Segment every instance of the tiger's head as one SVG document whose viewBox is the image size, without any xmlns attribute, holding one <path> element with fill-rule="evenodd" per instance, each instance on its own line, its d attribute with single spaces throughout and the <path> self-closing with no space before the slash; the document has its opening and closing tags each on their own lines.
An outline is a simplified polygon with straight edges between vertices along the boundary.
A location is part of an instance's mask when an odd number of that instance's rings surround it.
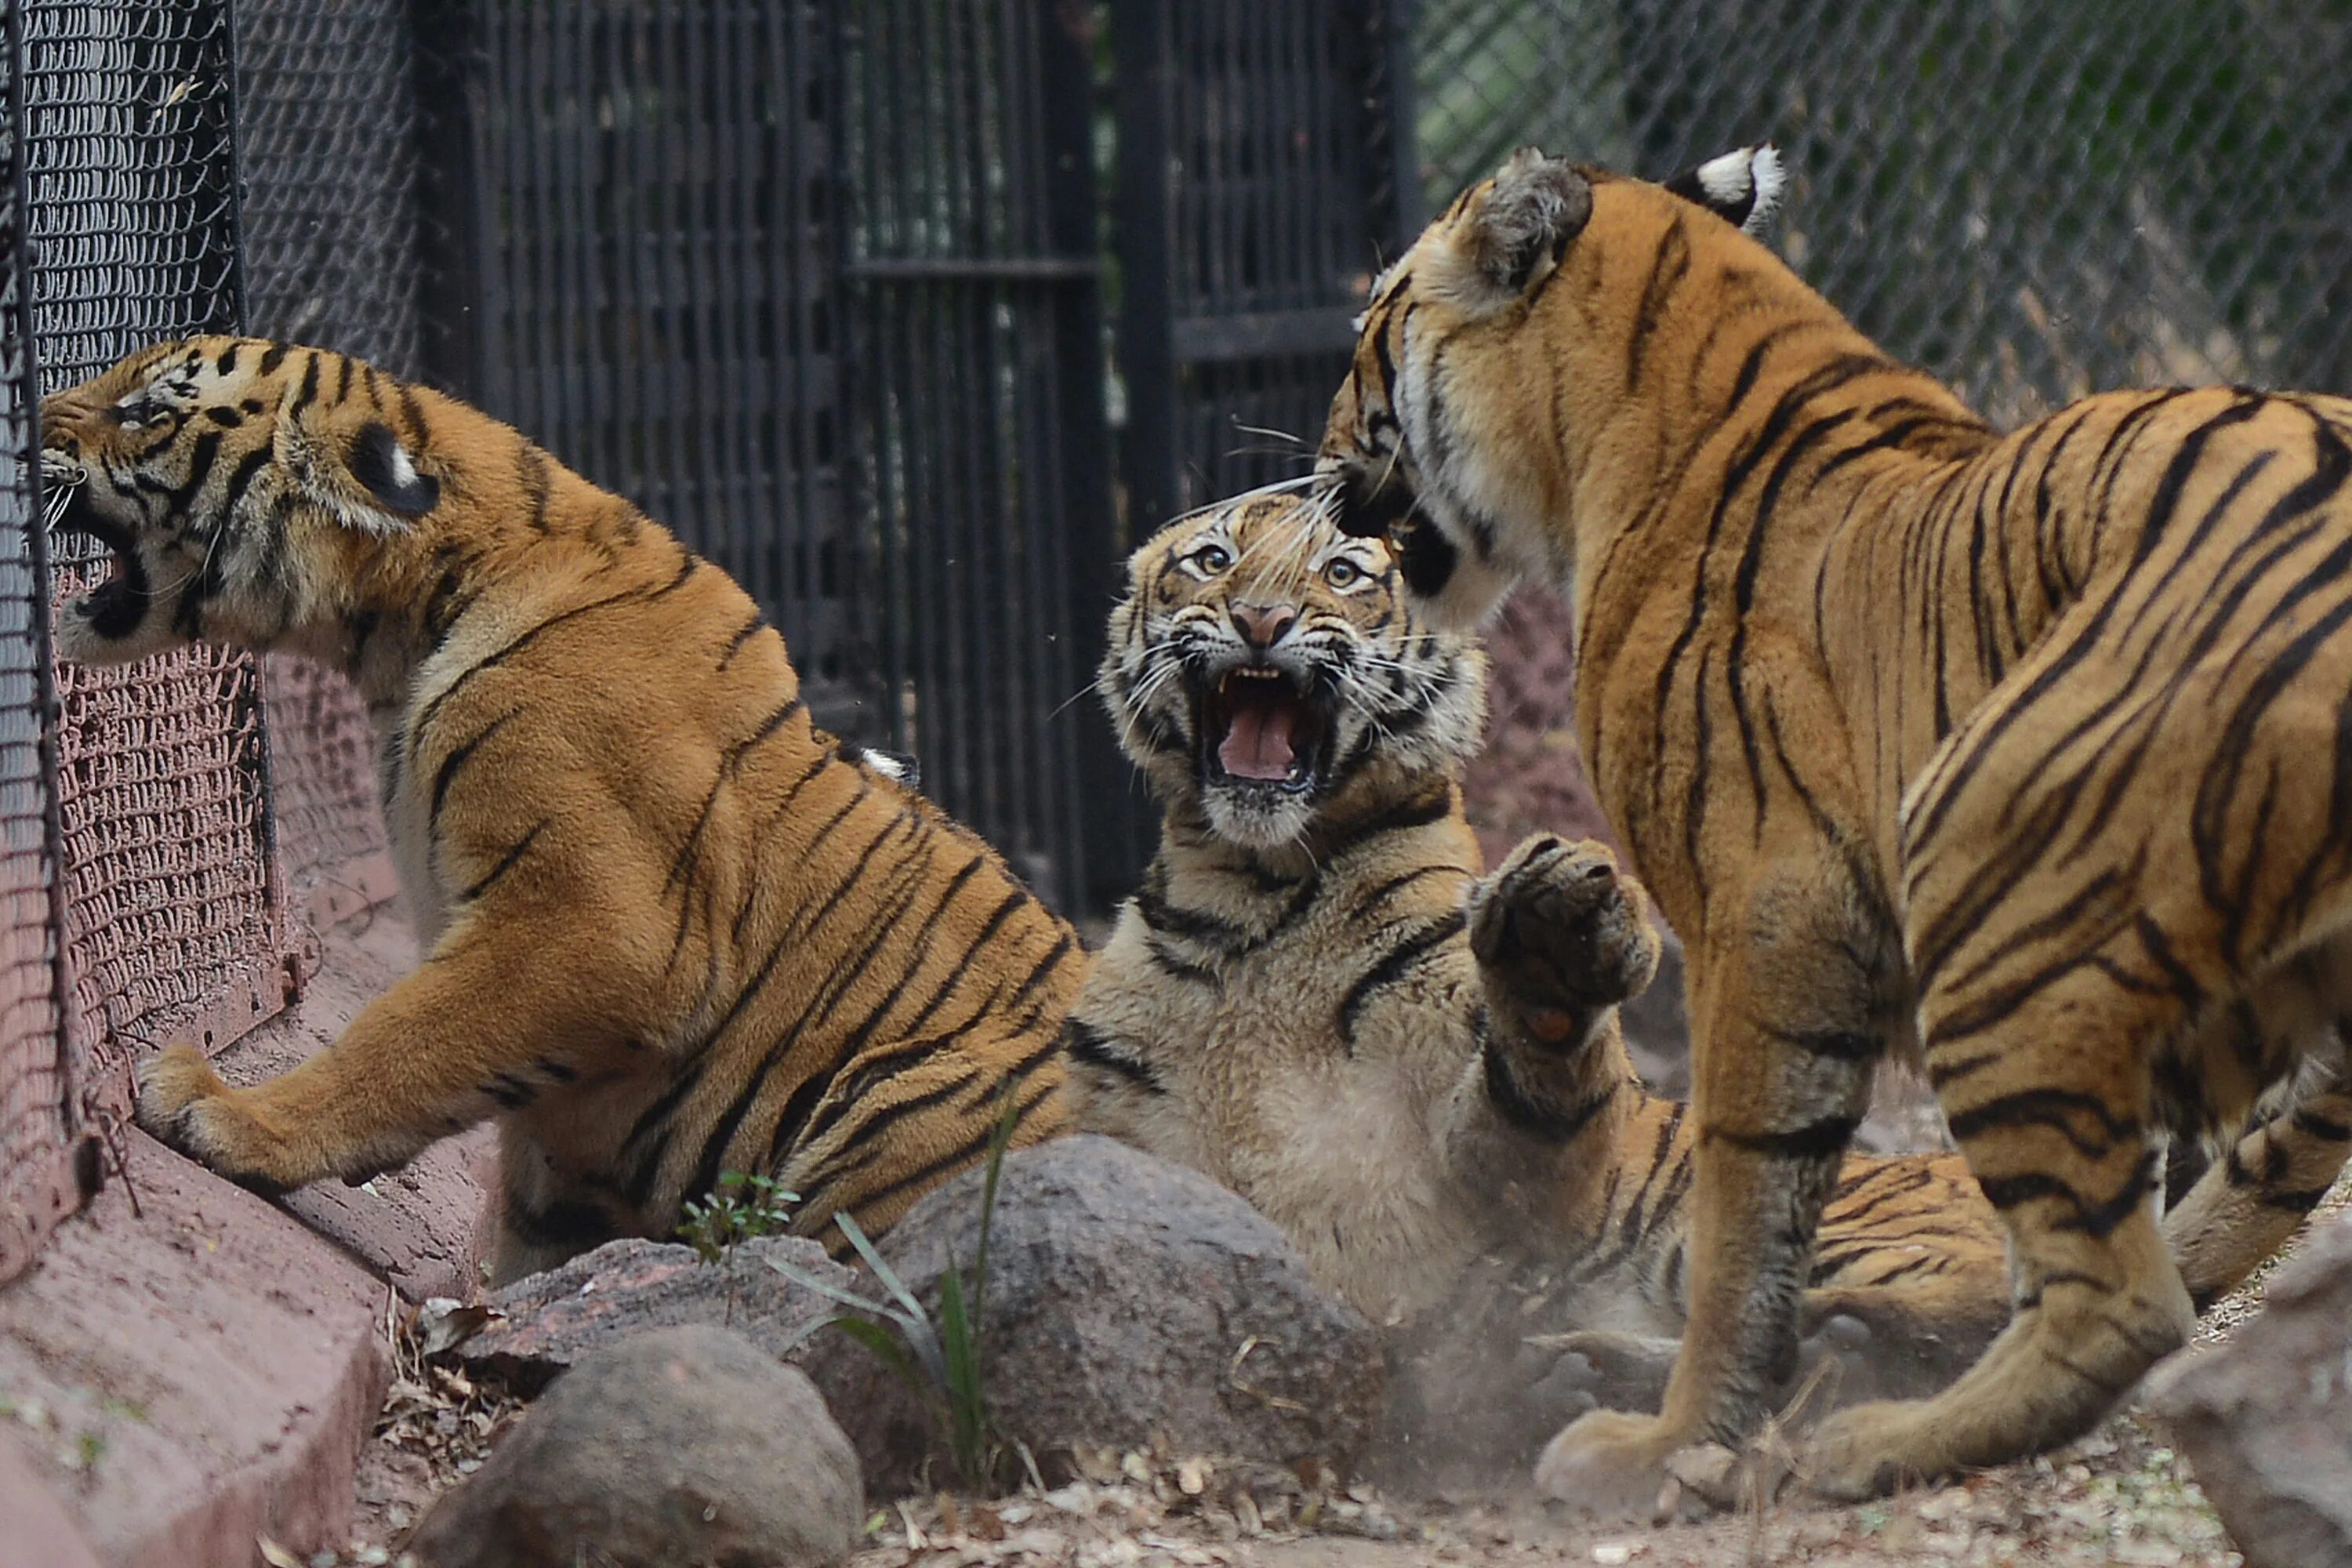
<svg viewBox="0 0 2352 1568">
<path fill-rule="evenodd" d="M 56 645 L 62 658 L 83 664 L 123 664 L 202 637 L 255 647 L 299 643 L 349 610 L 348 592 L 392 546 L 415 552 L 420 523 L 440 502 L 443 486 L 419 457 L 425 418 L 416 392 L 360 363 L 338 354 L 247 339 L 211 335 L 161 344 L 132 355 L 89 382 L 47 396 L 41 406 L 42 476 L 61 531 L 96 539 L 110 553 L 106 574 L 58 605 Z"/>
<path fill-rule="evenodd" d="M 1456 772 L 1479 744 L 1484 721 L 1484 657 L 1468 637 L 1428 629 L 1406 605 L 1395 560 L 1381 541 L 1342 536 L 1318 504 L 1297 493 L 1253 493 L 1181 518 L 1143 544 L 1129 560 L 1129 592 L 1113 612 L 1098 685 L 1125 748 L 1165 803 L 1198 805 L 1218 836 L 1256 849 L 1297 841 L 1320 817 L 1372 805 L 1432 771 Z"/>
<path fill-rule="evenodd" d="M 1456 628 L 1475 626 L 1526 576 L 1567 577 L 1572 566 L 1564 540 L 1546 521 L 1567 515 L 1566 476 L 1555 454 L 1566 422 L 1587 413 L 1561 397 L 1582 366 L 1561 362 L 1561 346 L 1640 366 L 1642 321 L 1682 279 L 1660 215 L 1697 214 L 1723 237 L 1764 231 L 1786 185 L 1778 152 L 1767 145 L 1732 151 L 1676 176 L 1663 188 L 1521 148 L 1493 177 L 1466 189 L 1373 284 L 1349 376 L 1334 396 L 1318 468 L 1340 528 L 1352 536 L 1389 538 L 1410 593 L 1434 620 Z M 1525 322 L 1574 243 L 1594 221 L 1596 198 L 1611 204 L 1616 243 L 1588 246 L 1593 267 L 1616 266 L 1605 287 L 1637 296 L 1621 311 L 1579 295 L 1576 312 L 1549 323 L 1568 342 L 1549 342 L 1522 363 L 1494 351 Z"/>
</svg>

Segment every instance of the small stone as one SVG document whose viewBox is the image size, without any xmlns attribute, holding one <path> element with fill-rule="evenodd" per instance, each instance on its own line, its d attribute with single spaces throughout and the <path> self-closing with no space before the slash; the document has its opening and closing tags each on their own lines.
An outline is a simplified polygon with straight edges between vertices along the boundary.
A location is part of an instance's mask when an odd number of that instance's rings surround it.
<svg viewBox="0 0 2352 1568">
<path fill-rule="evenodd" d="M 832 1563 L 847 1558 L 863 1518 L 856 1457 L 806 1378 L 740 1335 L 704 1326 L 652 1331 L 583 1358 L 546 1393 L 478 1474 L 439 1500 L 409 1544 L 431 1568 L 565 1568 L 583 1561 L 629 1568 L 682 1568 L 708 1563 Z"/>
</svg>

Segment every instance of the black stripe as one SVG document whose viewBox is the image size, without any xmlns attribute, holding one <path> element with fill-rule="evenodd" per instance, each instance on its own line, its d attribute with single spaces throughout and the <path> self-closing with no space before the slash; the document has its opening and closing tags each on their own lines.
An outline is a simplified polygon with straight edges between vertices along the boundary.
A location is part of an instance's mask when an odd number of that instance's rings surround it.
<svg viewBox="0 0 2352 1568">
<path fill-rule="evenodd" d="M 454 779 L 477 749 L 507 722 L 522 710 L 519 708 L 507 711 L 445 756 L 436 773 L 431 795 L 428 816 L 428 834 L 438 835 L 438 818 Z"/>
<path fill-rule="evenodd" d="M 719 663 L 719 668 L 723 669 L 751 639 L 768 624 L 762 614 L 755 612 L 747 624 L 731 637 Z"/>
<path fill-rule="evenodd" d="M 459 894 L 457 902 L 462 905 L 477 900 L 518 863 L 541 831 L 549 826 L 549 819 L 543 818 L 530 828 L 497 863 L 490 870 Z"/>
<path fill-rule="evenodd" d="M 1352 1055 L 1354 1032 L 1360 1013 L 1375 992 L 1395 982 L 1429 953 L 1460 934 L 1465 929 L 1465 916 L 1458 909 L 1427 922 L 1410 936 L 1395 944 L 1351 985 L 1339 1006 L 1336 1022 L 1342 1042 Z"/>
<path fill-rule="evenodd" d="M 1075 1017 L 1066 1020 L 1060 1046 L 1074 1060 L 1117 1074 L 1146 1092 L 1159 1097 L 1167 1094 L 1166 1084 L 1155 1066 L 1122 1044 L 1115 1044 L 1105 1033 Z"/>
<path fill-rule="evenodd" d="M 238 461 L 225 487 L 219 505 L 221 522 L 226 525 L 231 513 L 261 470 L 269 466 L 274 455 L 270 447 L 264 445 L 256 447 Z"/>
<path fill-rule="evenodd" d="M 425 732 L 447 700 L 478 673 L 501 664 L 548 631 L 583 616 L 621 604 L 642 601 L 644 592 L 633 589 L 612 595 L 554 614 L 517 636 L 500 647 L 462 671 L 428 702 L 409 731 L 408 742 L 412 761 Z"/>
<path fill-rule="evenodd" d="M 1955 1141 L 1961 1144 L 1990 1131 L 2012 1129 L 2029 1125 L 2046 1126 L 2059 1132 L 2080 1153 L 2093 1161 L 2105 1156 L 2119 1141 L 2137 1136 L 2141 1130 L 2137 1118 L 2115 1115 L 2102 1100 L 2080 1091 L 2046 1088 L 2016 1091 L 1948 1117 L 1948 1129 Z M 2088 1136 L 2075 1131 L 2075 1117 L 2087 1118 L 2097 1125 L 2100 1135 Z"/>
<path fill-rule="evenodd" d="M 296 397 L 291 407 L 286 411 L 288 416 L 298 416 L 310 405 L 317 396 L 321 354 L 320 351 L 313 350 L 307 353 L 305 373 L 299 385 Z"/>
<path fill-rule="evenodd" d="M 1854 1117 L 1840 1115 L 1822 1118 L 1812 1122 L 1786 1131 L 1740 1131 L 1717 1127 L 1703 1128 L 1701 1139 L 1773 1159 L 1798 1161 L 1833 1159 L 1843 1152 L 1859 1122 Z"/>
<path fill-rule="evenodd" d="M 1531 1098 L 1518 1085 L 1497 1042 L 1489 1037 L 1483 1053 L 1486 1088 L 1490 1101 L 1502 1120 L 1514 1130 L 1559 1148 L 1575 1140 L 1616 1097 L 1623 1086 L 1615 1080 L 1594 1095 L 1559 1110 Z"/>
</svg>

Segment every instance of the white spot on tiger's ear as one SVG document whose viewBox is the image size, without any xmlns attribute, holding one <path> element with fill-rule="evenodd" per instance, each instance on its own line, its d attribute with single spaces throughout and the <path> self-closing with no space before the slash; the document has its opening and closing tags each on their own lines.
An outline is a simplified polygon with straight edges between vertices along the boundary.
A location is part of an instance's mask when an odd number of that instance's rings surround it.
<svg viewBox="0 0 2352 1568">
<path fill-rule="evenodd" d="M 382 505 L 402 517 L 415 517 L 430 511 L 438 500 L 439 481 L 419 471 L 415 460 L 387 425 L 373 419 L 362 426 L 352 444 L 347 461 L 353 478 Z"/>
<path fill-rule="evenodd" d="M 1762 234 L 1778 213 L 1786 191 L 1788 178 L 1781 155 L 1775 146 L 1765 144 L 1755 149 L 1751 160 L 1751 171 L 1754 185 L 1754 207 L 1741 226 L 1743 231 L 1754 236 Z"/>
<path fill-rule="evenodd" d="M 1780 153 L 1770 145 L 1739 148 L 1706 161 L 1666 182 L 1666 189 L 1708 208 L 1752 237 L 1761 237 L 1778 212 L 1788 179 Z"/>
</svg>

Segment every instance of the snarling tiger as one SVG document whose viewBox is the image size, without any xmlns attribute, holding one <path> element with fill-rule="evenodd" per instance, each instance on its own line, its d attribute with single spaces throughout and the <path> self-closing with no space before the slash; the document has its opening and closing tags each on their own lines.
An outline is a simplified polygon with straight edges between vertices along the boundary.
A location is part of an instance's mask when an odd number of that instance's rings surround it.
<svg viewBox="0 0 2352 1568">
<path fill-rule="evenodd" d="M 1787 1361 L 1823 1213 L 1874 1065 L 1892 1047 L 1920 1051 L 1954 1136 L 2010 1235 L 2015 1318 L 1971 1370 L 1931 1400 L 1853 1406 L 1822 1425 L 1800 1470 L 1837 1495 L 2011 1458 L 2080 1433 L 2189 1331 L 2197 1305 L 2285 1238 L 2336 1177 L 2352 1141 L 2340 1026 L 2352 988 L 2352 402 L 2221 388 L 2097 395 L 2007 435 L 1864 337 L 1760 244 L 1660 187 L 1525 152 L 1456 200 L 1377 282 L 1320 451 L 1340 526 L 1395 540 L 1412 596 L 1439 624 L 1471 625 L 1517 579 L 1549 578 L 1570 595 L 1578 644 L 1577 728 L 1603 805 L 1688 953 L 1697 1125 L 1685 1342 L 1661 1415 L 1590 1414 L 1549 1447 L 1538 1477 L 1553 1495 L 1609 1509 L 1646 1504 L 1677 1447 L 1749 1434 Z M 2183 1205 L 2158 1214 L 2166 1131 L 2207 1142 L 2219 1158 Z"/>
<path fill-rule="evenodd" d="M 1288 1234 L 1319 1280 L 1400 1334 L 1399 1424 L 1453 1458 L 1527 1460 L 1583 1395 L 1655 1400 L 1681 1330 L 1693 1128 L 1683 1104 L 1646 1094 L 1630 1063 L 1616 1007 L 1649 981 L 1659 952 L 1642 891 L 1601 846 L 1536 835 L 1486 877 L 1457 785 L 1483 732 L 1485 664 L 1473 638 L 1427 626 L 1408 605 L 1386 547 L 1345 537 L 1296 494 L 1244 497 L 1176 522 L 1134 553 L 1098 683 L 1125 746 L 1166 808 L 1160 847 L 1096 963 L 1066 1025 L 1075 1120 L 1208 1173 L 1244 1195 Z M 1944 1156 L 1850 1161 L 1829 1204 L 1825 1247 L 1806 1307 L 1830 1349 L 1859 1325 L 1868 1342 L 1839 1359 L 1840 1393 L 1931 1391 L 1977 1355 L 2009 1316 L 1999 1229 L 1961 1162 Z"/>
<path fill-rule="evenodd" d="M 199 638 L 323 659 L 355 680 L 376 727 L 384 816 L 425 955 L 418 968 L 360 1014 L 333 1046 L 269 1082 L 232 1089 L 192 1049 L 169 1050 L 142 1065 L 140 1122 L 220 1173 L 264 1189 L 371 1175 L 474 1121 L 499 1120 L 503 1188 L 494 1273 L 504 1280 L 622 1235 L 664 1236 L 724 1170 L 773 1173 L 797 1194 L 804 1230 L 846 1210 L 877 1231 L 929 1187 L 982 1154 L 1009 1083 L 1024 1143 L 1061 1124 L 1059 1025 L 1085 969 L 1072 930 L 1040 906 L 989 848 L 900 782 L 901 767 L 844 747 L 811 721 L 782 637 L 739 586 L 638 511 L 477 410 L 335 353 L 211 336 L 155 346 L 42 405 L 43 473 L 72 492 L 60 526 L 102 542 L 111 568 L 58 608 L 57 647 L 70 661 L 114 665 Z"/>
</svg>

